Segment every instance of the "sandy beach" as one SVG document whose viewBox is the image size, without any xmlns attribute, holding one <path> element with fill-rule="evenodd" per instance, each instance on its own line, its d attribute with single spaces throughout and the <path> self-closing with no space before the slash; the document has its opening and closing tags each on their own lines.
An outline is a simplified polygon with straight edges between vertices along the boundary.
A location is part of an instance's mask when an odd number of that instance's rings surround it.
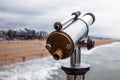
<svg viewBox="0 0 120 80">
<path fill-rule="evenodd" d="M 0 65 L 7 64 L 16 63 L 14 62 L 24 61 L 30 59 L 36 58 L 39 57 L 39 58 L 44 57 L 49 55 L 47 51 L 44 46 L 45 44 L 45 40 L 25 40 L 23 41 L 11 41 L 7 42 L 9 41 L 4 41 L 0 42 Z"/>
<path fill-rule="evenodd" d="M 0 42 L 0 79 L 3 80 L 66 80 L 66 75 L 61 69 L 61 65 L 69 63 L 69 58 L 63 60 L 59 60 L 57 61 L 53 59 L 51 55 L 49 55 L 49 54 L 44 47 L 46 41 L 44 40 L 25 40 L 23 41 L 15 41 L 5 42 L 7 41 Z M 86 80 L 120 80 L 119 73 L 120 75 L 120 57 L 119 59 L 120 53 L 119 55 L 120 49 L 120 43 L 113 43 L 114 42 L 119 42 L 119 40 L 105 39 L 94 39 L 96 43 L 96 47 L 89 51 L 88 50 L 84 50 L 84 48 L 83 47 L 82 54 L 83 52 L 81 61 L 84 63 L 90 64 L 90 71 L 87 72 L 86 76 Z M 7 64 L 9 65 L 4 65 Z M 113 44 L 111 44 L 112 42 Z M 105 45 L 106 44 L 108 45 Z"/>
<path fill-rule="evenodd" d="M 0 65 L 9 64 L 17 62 L 24 61 L 35 58 L 41 58 L 47 56 L 49 56 L 49 54 L 47 50 L 46 51 L 45 46 L 46 40 L 28 40 L 20 41 L 22 40 L 19 40 L 15 41 L 8 41 L 10 42 L 6 41 L 1 41 L 0 44 Z M 95 43 L 96 46 L 108 44 L 115 42 L 119 42 L 120 40 L 106 39 L 94 39 Z"/>
</svg>

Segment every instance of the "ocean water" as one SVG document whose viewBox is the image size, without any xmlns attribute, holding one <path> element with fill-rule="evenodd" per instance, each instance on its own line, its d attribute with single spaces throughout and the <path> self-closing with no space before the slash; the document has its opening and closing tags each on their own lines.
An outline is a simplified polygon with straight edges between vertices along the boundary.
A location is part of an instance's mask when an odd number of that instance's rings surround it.
<svg viewBox="0 0 120 80">
<path fill-rule="evenodd" d="M 0 67 L 0 80 L 66 80 L 66 74 L 60 69 L 61 65 L 69 62 L 69 58 L 64 60 L 55 61 L 52 57 L 48 57 L 40 59 L 40 58 L 27 61 L 23 62 L 21 62 L 9 65 L 1 66 Z M 100 46 L 96 47 L 89 51 L 87 50 L 82 50 L 82 62 L 83 62 L 87 63 L 91 65 L 90 71 L 87 72 L 86 76 L 86 80 L 120 80 L 120 43 L 112 43 L 112 44 Z"/>
</svg>

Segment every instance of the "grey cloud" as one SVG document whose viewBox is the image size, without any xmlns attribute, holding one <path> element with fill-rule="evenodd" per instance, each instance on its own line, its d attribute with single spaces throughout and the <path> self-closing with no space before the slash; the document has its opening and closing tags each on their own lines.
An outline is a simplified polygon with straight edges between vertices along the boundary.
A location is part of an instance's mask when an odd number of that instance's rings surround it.
<svg viewBox="0 0 120 80">
<path fill-rule="evenodd" d="M 105 36 L 108 34 L 111 34 L 110 32 L 112 31 L 113 32 L 113 36 L 116 35 L 118 36 L 118 31 L 120 29 L 119 25 L 120 27 L 119 20 L 120 22 L 119 16 L 120 18 L 120 10 L 119 12 L 120 7 L 118 3 L 120 2 L 120 1 L 116 0 L 98 0 L 100 1 L 92 0 L 58 0 L 60 1 L 56 0 L 0 0 L 0 28 L 16 28 L 19 27 L 19 28 L 28 26 L 26 27 L 34 28 L 37 30 L 53 30 L 53 27 L 52 27 L 55 21 L 60 21 L 67 17 L 69 17 L 73 11 L 75 11 L 80 10 L 83 14 L 87 12 L 91 12 L 95 14 L 96 18 L 96 20 L 94 24 L 92 26 L 90 31 L 90 35 Z M 109 29 L 109 32 L 106 31 Z M 117 32 L 115 32 L 116 30 Z M 110 36 L 112 35 L 108 35 Z M 10 26 L 11 24 L 11 27 Z"/>
<path fill-rule="evenodd" d="M 52 1 L 53 0 L 48 1 L 48 0 L 41 1 L 43 0 L 19 0 L 21 1 L 15 0 L 9 0 L 11 1 L 7 0 L 1 0 L 0 3 L 0 10 L 6 12 L 14 13 L 18 14 L 22 14 L 26 15 L 24 14 L 29 15 L 40 15 L 48 12 L 48 11 L 56 9 L 56 8 L 58 4 L 57 2 L 57 4 L 53 4 Z"/>
</svg>

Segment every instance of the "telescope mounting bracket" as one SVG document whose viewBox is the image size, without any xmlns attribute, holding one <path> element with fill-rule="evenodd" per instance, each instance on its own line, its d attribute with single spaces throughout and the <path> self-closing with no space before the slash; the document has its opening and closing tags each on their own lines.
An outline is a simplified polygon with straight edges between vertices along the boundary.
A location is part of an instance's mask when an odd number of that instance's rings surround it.
<svg viewBox="0 0 120 80">
<path fill-rule="evenodd" d="M 67 75 L 67 80 L 85 80 L 85 75 L 90 69 L 90 65 L 85 63 L 82 63 L 81 60 L 81 47 L 87 47 L 88 50 L 94 47 L 94 41 L 91 40 L 90 37 L 87 37 L 87 42 L 85 42 L 85 40 L 80 41 L 76 47 L 75 45 L 75 49 L 73 54 L 70 59 L 70 63 L 66 64 L 61 66 L 61 68 Z"/>
</svg>

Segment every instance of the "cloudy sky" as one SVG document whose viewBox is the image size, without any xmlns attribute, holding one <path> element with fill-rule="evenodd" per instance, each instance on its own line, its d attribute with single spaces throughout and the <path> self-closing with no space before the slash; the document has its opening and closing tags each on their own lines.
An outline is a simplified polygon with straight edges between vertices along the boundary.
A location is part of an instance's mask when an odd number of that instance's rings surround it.
<svg viewBox="0 0 120 80">
<path fill-rule="evenodd" d="M 82 14 L 84 14 L 88 12 L 94 13 L 96 17 L 96 21 L 95 22 L 90 29 L 90 35 L 105 37 L 109 37 L 118 38 L 120 39 L 120 0 L 0 0 L 0 29 L 18 29 L 23 28 L 25 27 L 34 29 L 39 31 L 43 30 L 49 32 L 53 31 L 54 30 L 53 27 L 54 22 L 64 20 L 65 18 L 70 16 L 72 12 L 79 11 L 81 11 Z"/>
</svg>

